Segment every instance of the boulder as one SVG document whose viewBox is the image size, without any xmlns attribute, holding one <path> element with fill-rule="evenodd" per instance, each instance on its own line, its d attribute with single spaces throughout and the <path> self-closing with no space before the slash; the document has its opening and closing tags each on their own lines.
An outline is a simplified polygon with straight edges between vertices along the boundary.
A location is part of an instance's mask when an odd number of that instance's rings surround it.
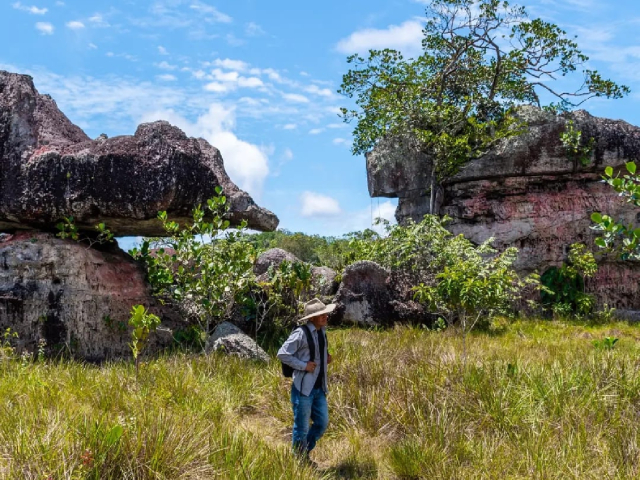
<svg viewBox="0 0 640 480">
<path fill-rule="evenodd" d="M 583 110 L 559 116 L 531 107 L 523 107 L 519 114 L 530 124 L 527 133 L 505 140 L 485 155 L 466 164 L 458 174 L 441 185 L 437 196 L 438 212 L 453 218 L 448 228 L 455 234 L 462 234 L 477 243 L 495 236 L 495 246 L 501 250 L 512 245 L 521 251 L 515 267 L 522 273 L 538 272 L 542 275 L 550 266 L 559 266 L 565 260 L 569 245 L 580 241 L 592 247 L 597 233 L 591 229 L 590 213 L 601 212 L 635 225 L 640 221 L 640 209 L 621 200 L 612 188 L 600 181 L 605 167 L 623 168 L 627 161 L 640 158 L 640 129 L 625 122 L 594 117 Z M 410 218 L 419 221 L 429 210 L 430 158 L 418 152 L 410 137 L 383 140 L 367 157 L 368 186 L 371 196 L 399 197 L 396 219 L 401 223 Z M 640 265 L 604 258 L 599 275 L 587 282 L 587 290 L 596 295 L 600 303 L 620 309 L 640 310 Z M 569 158 L 560 138 L 570 119 L 581 132 L 585 144 L 592 137 L 595 141 L 588 163 L 584 165 L 576 158 Z"/>
<path fill-rule="evenodd" d="M 265 351 L 251 338 L 230 322 L 222 322 L 217 326 L 207 342 L 204 350 L 208 353 L 219 351 L 242 358 L 247 359 L 257 360 L 265 362 L 269 362 L 269 357 Z"/>
<path fill-rule="evenodd" d="M 145 280 L 145 272 L 131 257 L 114 245 L 102 251 L 73 241 L 59 239 L 48 233 L 22 231 L 12 235 L 1 235 L 0 240 L 0 331 L 10 328 L 19 334 L 19 349 L 36 350 L 39 341 L 44 340 L 50 353 L 63 352 L 92 362 L 132 355 L 129 346 L 131 336 L 128 321 L 132 305 L 142 304 L 161 317 L 162 322 L 159 330 L 151 335 L 147 351 L 151 353 L 174 343 L 171 331 L 184 325 L 178 314 L 157 302 Z"/>
<path fill-rule="evenodd" d="M 390 272 L 376 263 L 369 261 L 359 261 L 347 267 L 343 274 L 341 283 L 334 301 L 337 306 L 330 318 L 331 323 L 347 322 L 371 326 L 380 325 L 391 325 L 398 318 L 391 303 L 394 299 L 389 284 Z"/>
<path fill-rule="evenodd" d="M 331 297 L 335 295 L 339 287 L 339 283 L 337 280 L 337 272 L 331 268 L 323 266 L 324 267 L 312 267 L 312 291 L 313 295 L 318 295 L 324 297 Z"/>
<path fill-rule="evenodd" d="M 253 270 L 256 276 L 260 276 L 268 272 L 269 267 L 278 268 L 282 262 L 285 261 L 292 263 L 301 261 L 293 254 L 280 248 L 272 248 L 259 255 L 254 264 Z"/>
<path fill-rule="evenodd" d="M 214 195 L 216 187 L 221 186 L 230 206 L 229 219 L 235 225 L 246 219 L 250 228 L 266 231 L 276 230 L 278 219 L 273 213 L 258 206 L 249 195 L 232 183 L 225 171 L 221 153 L 203 139 L 188 138 L 181 130 L 163 121 L 140 125 L 134 135 L 91 140 L 60 111 L 50 96 L 38 94 L 31 77 L 0 71 L 0 231 L 10 232 L 19 229 L 53 230 L 62 217 L 73 216 L 79 229 L 91 230 L 102 221 L 117 235 L 161 236 L 165 234 L 161 224 L 156 218 L 158 211 L 165 210 L 171 219 L 183 223 L 189 221 L 191 209 Z"/>
</svg>

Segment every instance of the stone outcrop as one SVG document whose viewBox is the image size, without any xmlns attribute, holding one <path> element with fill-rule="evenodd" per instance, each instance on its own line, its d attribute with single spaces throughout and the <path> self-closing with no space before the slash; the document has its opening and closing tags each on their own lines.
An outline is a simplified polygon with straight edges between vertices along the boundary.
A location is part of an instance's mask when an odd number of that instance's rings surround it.
<svg viewBox="0 0 640 480">
<path fill-rule="evenodd" d="M 494 236 L 497 248 L 516 246 L 520 251 L 517 266 L 522 272 L 544 272 L 548 267 L 560 265 L 564 261 L 570 244 L 580 241 L 592 246 L 597 233 L 590 229 L 592 212 L 601 212 L 634 224 L 638 223 L 640 210 L 623 202 L 609 186 L 600 181 L 606 165 L 621 169 L 627 161 L 640 159 L 640 129 L 625 122 L 593 117 L 583 110 L 564 116 L 557 116 L 530 107 L 522 109 L 521 114 L 530 125 L 526 134 L 506 140 L 489 153 L 467 164 L 456 176 L 444 183 L 437 195 L 439 213 L 451 216 L 450 229 L 456 234 L 461 233 L 478 243 Z M 369 191 L 372 196 L 400 197 L 396 217 L 400 223 L 409 218 L 418 220 L 429 211 L 429 197 L 427 191 L 429 185 L 430 159 L 417 151 L 409 138 L 385 140 L 367 156 Z M 587 282 L 588 289 L 596 294 L 600 302 L 621 309 L 640 309 L 640 267 L 630 262 L 620 263 L 609 259 L 604 261 L 596 278 Z M 595 145 L 587 165 L 569 157 L 560 139 L 568 120 L 573 120 L 583 139 L 595 138 Z"/>
<path fill-rule="evenodd" d="M 267 272 L 269 268 L 277 269 L 283 261 L 294 263 L 304 263 L 293 254 L 280 248 L 272 248 L 262 253 L 255 261 L 253 270 L 259 280 L 267 280 Z M 335 295 L 338 288 L 337 273 L 329 267 L 318 267 L 312 266 L 311 269 L 312 278 L 310 295 L 317 295 L 325 297 Z"/>
<path fill-rule="evenodd" d="M 217 352 L 221 352 L 242 358 L 268 362 L 269 358 L 268 354 L 250 337 L 244 333 L 236 326 L 229 322 L 221 322 L 216 328 L 207 341 L 205 348 L 206 353 Z"/>
<path fill-rule="evenodd" d="M 269 231 L 277 229 L 278 219 L 273 213 L 258 206 L 247 193 L 239 189 L 226 174 L 220 152 L 203 139 L 188 138 L 181 130 L 162 121 L 140 125 L 134 135 L 91 140 L 60 111 L 51 96 L 38 94 L 31 77 L 0 71 L 0 231 L 8 232 L 23 229 L 51 230 L 62 217 L 73 216 L 79 228 L 92 230 L 97 223 L 104 222 L 118 236 L 134 235 L 161 236 L 164 232 L 156 217 L 158 211 L 165 210 L 174 221 L 188 222 L 193 205 L 202 203 L 215 194 L 215 187 L 222 187 L 230 205 L 229 218 L 235 225 L 246 219 L 250 228 Z"/>
<path fill-rule="evenodd" d="M 131 307 L 136 304 L 142 304 L 163 319 L 160 328 L 149 337 L 148 353 L 173 344 L 172 331 L 184 325 L 177 314 L 158 303 L 145 280 L 145 273 L 133 259 L 114 245 L 105 250 L 100 250 L 72 241 L 59 239 L 48 233 L 20 231 L 13 235 L 4 234 L 0 238 L 0 331 L 10 328 L 19 334 L 19 349 L 36 350 L 39 341 L 44 340 L 48 351 L 53 354 L 62 353 L 94 361 L 132 355 L 128 343 L 131 339 L 128 323 Z"/>
</svg>

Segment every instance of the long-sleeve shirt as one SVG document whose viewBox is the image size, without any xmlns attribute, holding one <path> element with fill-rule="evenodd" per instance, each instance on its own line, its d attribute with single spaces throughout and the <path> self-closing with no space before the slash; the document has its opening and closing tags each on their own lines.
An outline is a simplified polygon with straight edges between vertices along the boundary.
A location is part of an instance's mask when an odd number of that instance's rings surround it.
<svg viewBox="0 0 640 480">
<path fill-rule="evenodd" d="M 309 395 L 314 387 L 320 373 L 321 357 L 325 367 L 327 364 L 327 342 L 324 342 L 324 347 L 322 353 L 319 346 L 316 329 L 312 322 L 308 322 L 307 325 L 311 332 L 311 336 L 314 340 L 316 356 L 313 360 L 310 357 L 310 350 L 308 346 L 306 334 L 300 327 L 294 330 L 279 350 L 277 356 L 281 361 L 294 369 L 293 374 L 293 385 L 304 395 Z M 317 364 L 314 372 L 306 372 L 306 366 L 309 361 L 313 361 Z M 326 367 L 323 372 L 322 387 L 326 394 L 327 388 Z M 326 330 L 323 326 L 321 330 L 321 334 L 326 334 Z"/>
</svg>

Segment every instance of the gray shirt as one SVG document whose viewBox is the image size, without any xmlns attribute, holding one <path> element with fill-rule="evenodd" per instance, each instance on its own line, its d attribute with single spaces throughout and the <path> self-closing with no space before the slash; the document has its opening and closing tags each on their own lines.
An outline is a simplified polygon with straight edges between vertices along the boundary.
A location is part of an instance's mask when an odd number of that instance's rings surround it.
<svg viewBox="0 0 640 480">
<path fill-rule="evenodd" d="M 294 330 L 279 350 L 277 356 L 282 362 L 293 368 L 293 385 L 304 395 L 308 396 L 313 388 L 320 371 L 320 355 L 323 356 L 324 365 L 327 365 L 327 354 L 326 341 L 324 351 L 320 352 L 318 342 L 316 329 L 312 322 L 307 322 L 310 332 L 315 344 L 316 359 L 311 359 L 306 334 L 301 328 Z M 313 373 L 305 371 L 306 366 L 308 361 L 315 361 L 317 365 Z M 327 393 L 327 384 L 326 369 L 325 367 L 322 387 L 325 393 Z M 322 331 L 326 336 L 326 330 L 323 326 Z"/>
</svg>

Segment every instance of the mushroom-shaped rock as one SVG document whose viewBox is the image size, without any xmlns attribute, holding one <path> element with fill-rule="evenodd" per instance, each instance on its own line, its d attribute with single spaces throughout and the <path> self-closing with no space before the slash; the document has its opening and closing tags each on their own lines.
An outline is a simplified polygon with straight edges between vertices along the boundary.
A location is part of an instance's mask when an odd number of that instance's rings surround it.
<svg viewBox="0 0 640 480">
<path fill-rule="evenodd" d="M 273 213 L 258 206 L 248 194 L 237 187 L 226 174 L 220 152 L 203 139 L 188 138 L 181 130 L 163 121 L 140 125 L 134 135 L 91 140 L 60 111 L 50 96 L 38 94 L 31 77 L 0 71 L 0 232 L 26 228 L 53 229 L 60 218 L 72 216 L 80 229 L 93 229 L 96 224 L 103 222 L 118 236 L 131 235 L 160 236 L 166 234 L 157 218 L 157 211 L 167 211 L 170 218 L 181 223 L 189 221 L 192 208 L 215 195 L 216 187 L 221 187 L 230 207 L 228 217 L 234 225 L 246 220 L 250 228 L 266 231 L 277 229 L 278 219 Z"/>
</svg>

